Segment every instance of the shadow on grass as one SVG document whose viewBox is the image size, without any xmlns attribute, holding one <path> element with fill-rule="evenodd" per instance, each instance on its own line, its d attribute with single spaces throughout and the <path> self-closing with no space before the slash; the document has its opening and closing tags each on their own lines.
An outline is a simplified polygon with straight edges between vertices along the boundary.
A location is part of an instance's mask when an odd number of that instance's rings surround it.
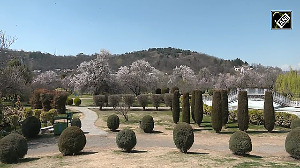
<svg viewBox="0 0 300 168">
<path fill-rule="evenodd" d="M 242 156 L 253 159 L 262 159 L 264 157 L 261 156 L 248 154 L 246 154 Z"/>
<path fill-rule="evenodd" d="M 196 152 L 187 152 L 187 154 L 196 155 L 206 155 L 210 153 L 206 153 Z"/>
<path fill-rule="evenodd" d="M 24 158 L 19 160 L 19 163 L 24 163 L 33 161 L 38 160 L 41 158 L 36 158 L 32 157 L 34 158 Z"/>
<path fill-rule="evenodd" d="M 84 152 L 81 152 L 77 155 L 86 155 L 95 154 L 99 152 L 94 152 L 90 151 L 86 152 L 82 151 Z"/>
<path fill-rule="evenodd" d="M 130 152 L 128 153 L 145 153 L 149 151 L 137 150 L 133 150 Z M 129 152 L 122 151 L 122 152 L 127 153 Z"/>
<path fill-rule="evenodd" d="M 198 132 L 206 130 L 210 130 L 209 131 L 214 129 L 210 128 L 196 128 L 195 127 L 194 132 Z"/>
<path fill-rule="evenodd" d="M 153 134 L 159 134 L 164 132 L 161 131 L 156 131 L 154 130 L 150 133 Z"/>
</svg>

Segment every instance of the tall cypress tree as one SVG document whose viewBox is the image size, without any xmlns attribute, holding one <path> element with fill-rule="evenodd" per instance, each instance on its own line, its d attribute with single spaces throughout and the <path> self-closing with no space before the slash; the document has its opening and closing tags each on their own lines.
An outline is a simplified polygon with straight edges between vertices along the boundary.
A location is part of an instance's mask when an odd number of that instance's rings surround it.
<svg viewBox="0 0 300 168">
<path fill-rule="evenodd" d="M 198 125 L 199 127 L 203 119 L 203 106 L 202 95 L 202 91 L 200 90 L 196 90 L 195 93 L 195 98 L 194 102 L 195 100 L 194 111 L 195 123 L 199 124 Z"/>
<path fill-rule="evenodd" d="M 179 101 L 180 95 L 179 90 L 175 90 L 173 96 L 172 106 L 172 110 L 173 122 L 177 124 L 178 120 L 179 122 L 180 112 L 180 105 Z"/>
<path fill-rule="evenodd" d="M 183 98 L 182 113 L 182 121 L 187 123 L 190 124 L 190 110 L 189 97 L 189 93 L 185 93 L 183 94 Z"/>
<path fill-rule="evenodd" d="M 213 92 L 213 96 L 212 109 L 211 120 L 213 129 L 218 133 L 221 131 L 222 127 L 222 119 L 223 121 L 222 114 L 222 110 L 221 95 L 221 91 L 217 90 Z"/>
<path fill-rule="evenodd" d="M 275 120 L 275 114 L 273 104 L 273 96 L 271 91 L 266 91 L 265 93 L 264 110 L 264 127 L 269 131 L 267 132 L 272 132 L 273 128 L 274 130 Z"/>
<path fill-rule="evenodd" d="M 194 111 L 195 105 L 195 90 L 192 91 L 191 102 L 191 115 L 194 122 L 196 123 Z"/>
<path fill-rule="evenodd" d="M 248 108 L 248 102 L 247 91 L 239 91 L 238 96 L 238 108 L 237 112 L 238 124 L 240 130 L 242 131 L 246 131 L 248 128 L 249 119 Z"/>
<path fill-rule="evenodd" d="M 228 97 L 227 90 L 222 90 L 221 92 L 221 96 L 222 110 L 222 114 L 223 118 L 222 122 L 222 126 L 225 126 L 227 124 L 229 115 L 228 104 Z"/>
</svg>

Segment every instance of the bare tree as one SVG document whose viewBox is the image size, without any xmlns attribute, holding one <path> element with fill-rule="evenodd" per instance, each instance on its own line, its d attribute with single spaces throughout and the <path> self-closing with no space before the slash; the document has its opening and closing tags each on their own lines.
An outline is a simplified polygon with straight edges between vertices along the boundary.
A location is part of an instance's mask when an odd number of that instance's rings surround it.
<svg viewBox="0 0 300 168">
<path fill-rule="evenodd" d="M 4 31 L 0 30 L 0 50 L 7 49 L 17 40 L 17 38 L 9 36 L 10 35 L 6 35 Z"/>
</svg>

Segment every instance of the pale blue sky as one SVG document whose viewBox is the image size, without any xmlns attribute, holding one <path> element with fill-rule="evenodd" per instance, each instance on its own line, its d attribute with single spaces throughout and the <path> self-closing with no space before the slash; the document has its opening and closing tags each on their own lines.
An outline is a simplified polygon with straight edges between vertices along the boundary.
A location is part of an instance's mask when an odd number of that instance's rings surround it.
<svg viewBox="0 0 300 168">
<path fill-rule="evenodd" d="M 114 54 L 118 54 L 156 47 L 172 47 L 191 50 L 204 53 L 225 59 L 234 59 L 238 57 L 248 62 L 281 67 L 291 65 L 300 69 L 300 31 L 299 27 L 300 9 L 300 0 L 203 0 L 27 0 L 2 0 L 0 14 L 0 29 L 4 31 L 9 35 L 19 38 L 11 47 L 12 49 L 30 51 L 39 51 L 59 55 L 75 55 L 79 53 L 91 54 L 98 52 L 102 47 Z M 271 30 L 271 10 L 292 10 L 292 30 Z"/>
</svg>

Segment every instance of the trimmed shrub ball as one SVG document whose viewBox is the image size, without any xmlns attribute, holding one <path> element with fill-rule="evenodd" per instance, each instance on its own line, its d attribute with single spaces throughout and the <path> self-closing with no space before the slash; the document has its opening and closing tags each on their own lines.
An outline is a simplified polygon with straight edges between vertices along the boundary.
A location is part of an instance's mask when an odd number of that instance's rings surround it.
<svg viewBox="0 0 300 168">
<path fill-rule="evenodd" d="M 117 128 L 118 130 L 119 126 L 119 117 L 117 115 L 113 114 L 114 115 L 110 115 L 107 120 L 107 127 L 112 131 L 116 131 Z"/>
<path fill-rule="evenodd" d="M 116 137 L 116 142 L 119 148 L 120 148 L 126 152 L 131 152 L 131 151 L 135 146 L 137 142 L 135 132 L 132 130 L 128 129 L 124 129 L 119 132 L 118 133 Z"/>
<path fill-rule="evenodd" d="M 188 123 L 184 123 L 184 122 L 176 125 L 173 131 L 173 140 L 177 148 L 183 153 L 187 153 L 187 152 L 192 146 L 194 142 L 194 136 L 193 129 Z"/>
<path fill-rule="evenodd" d="M 41 125 L 40 120 L 33 116 L 31 116 L 27 118 L 23 121 L 22 126 L 22 134 L 27 138 L 32 138 L 36 137 L 39 133 L 41 128 Z"/>
<path fill-rule="evenodd" d="M 151 133 L 153 131 L 154 125 L 154 121 L 152 116 L 148 115 L 147 115 L 143 117 L 141 121 L 141 126 L 140 124 L 141 130 L 142 128 L 144 132 L 147 133 Z"/>
<path fill-rule="evenodd" d="M 74 99 L 74 105 L 76 106 L 80 106 L 81 102 L 81 99 L 77 97 Z"/>
<path fill-rule="evenodd" d="M 26 140 L 22 135 L 15 133 L 11 133 L 0 140 L 0 158 L 1 162 L 6 163 L 17 163 L 19 159 L 19 158 L 23 158 L 27 153 L 28 149 L 28 145 Z"/>
<path fill-rule="evenodd" d="M 74 118 L 73 120 L 72 118 L 71 125 L 72 126 L 76 126 L 80 128 L 81 128 L 81 120 L 78 118 Z"/>
<path fill-rule="evenodd" d="M 297 127 L 300 127 L 300 118 L 299 118 L 292 120 L 291 124 L 290 128 L 291 126 L 291 129 L 293 129 Z"/>
<path fill-rule="evenodd" d="M 83 132 L 79 127 L 75 126 L 72 126 L 65 129 L 60 136 L 58 140 L 58 144 L 59 150 L 63 155 L 74 155 L 78 153 L 85 147 L 86 143 L 86 137 Z"/>
<path fill-rule="evenodd" d="M 73 99 L 68 97 L 66 101 L 66 105 L 73 105 Z"/>
<path fill-rule="evenodd" d="M 285 146 L 286 152 L 290 154 L 293 158 L 300 159 L 300 127 L 295 127 L 297 128 L 292 129 L 288 134 L 285 141 Z"/>
<path fill-rule="evenodd" d="M 252 144 L 251 139 L 248 134 L 243 131 L 237 131 L 230 137 L 229 144 L 229 148 L 234 154 L 239 155 L 244 155 L 252 151 Z"/>
</svg>

